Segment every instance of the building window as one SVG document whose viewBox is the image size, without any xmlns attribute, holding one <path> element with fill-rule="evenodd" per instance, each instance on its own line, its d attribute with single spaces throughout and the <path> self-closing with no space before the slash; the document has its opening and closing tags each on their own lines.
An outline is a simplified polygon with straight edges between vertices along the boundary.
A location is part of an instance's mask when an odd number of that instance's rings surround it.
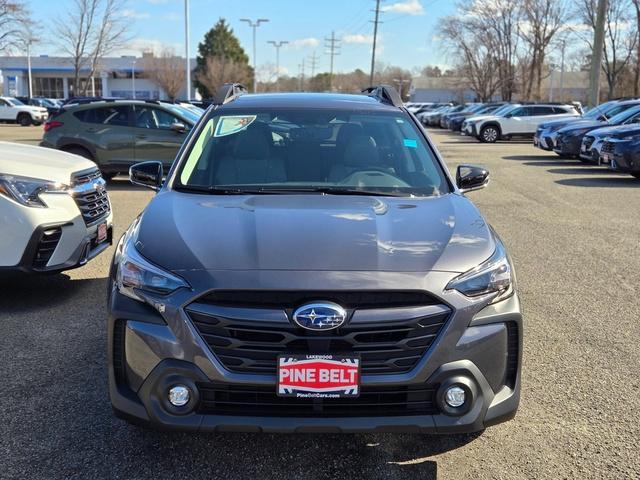
<svg viewBox="0 0 640 480">
<path fill-rule="evenodd" d="M 70 78 L 68 83 L 69 87 L 69 97 L 93 96 L 94 95 L 90 79 L 86 78 L 79 78 L 79 88 L 75 89 L 74 80 Z M 103 95 L 102 90 L 102 83 L 100 78 L 95 78 L 94 83 L 95 92 L 95 96 L 100 97 Z"/>
<path fill-rule="evenodd" d="M 33 79 L 33 96 L 40 96 L 50 98 L 64 98 L 63 79 L 61 78 L 35 77 Z"/>
</svg>

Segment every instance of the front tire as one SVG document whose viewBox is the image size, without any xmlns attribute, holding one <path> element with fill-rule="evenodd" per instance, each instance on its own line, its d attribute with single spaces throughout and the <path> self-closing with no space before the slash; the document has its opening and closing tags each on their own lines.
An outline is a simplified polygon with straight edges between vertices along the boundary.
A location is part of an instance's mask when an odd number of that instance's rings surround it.
<svg viewBox="0 0 640 480">
<path fill-rule="evenodd" d="M 17 118 L 17 123 L 22 126 L 24 127 L 28 127 L 32 124 L 32 120 L 31 116 L 27 113 L 20 113 Z"/>
<path fill-rule="evenodd" d="M 493 125 L 489 125 L 482 128 L 480 132 L 479 138 L 481 142 L 486 143 L 494 143 L 500 138 L 500 133 L 497 127 Z"/>
</svg>

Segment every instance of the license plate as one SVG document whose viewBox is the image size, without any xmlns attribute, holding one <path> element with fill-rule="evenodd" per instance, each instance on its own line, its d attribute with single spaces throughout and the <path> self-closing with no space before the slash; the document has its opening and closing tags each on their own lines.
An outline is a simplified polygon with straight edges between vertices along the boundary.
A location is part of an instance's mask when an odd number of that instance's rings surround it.
<svg viewBox="0 0 640 480">
<path fill-rule="evenodd" d="M 585 144 L 582 144 L 581 146 L 581 150 L 582 152 L 586 152 L 587 149 Z"/>
<path fill-rule="evenodd" d="M 329 355 L 285 354 L 278 357 L 278 375 L 277 392 L 278 396 L 304 398 L 329 398 L 357 397 L 360 392 L 360 357 L 352 355 Z"/>
<path fill-rule="evenodd" d="M 603 153 L 601 156 L 601 159 L 602 163 L 610 163 L 610 158 L 608 154 L 607 153 Z"/>
<path fill-rule="evenodd" d="M 107 239 L 108 233 L 107 224 L 103 223 L 98 225 L 97 230 L 96 244 L 97 244 L 101 243 Z"/>
<path fill-rule="evenodd" d="M 539 143 L 539 141 L 537 137 L 534 137 L 533 139 L 533 143 L 535 147 L 538 147 Z"/>
</svg>

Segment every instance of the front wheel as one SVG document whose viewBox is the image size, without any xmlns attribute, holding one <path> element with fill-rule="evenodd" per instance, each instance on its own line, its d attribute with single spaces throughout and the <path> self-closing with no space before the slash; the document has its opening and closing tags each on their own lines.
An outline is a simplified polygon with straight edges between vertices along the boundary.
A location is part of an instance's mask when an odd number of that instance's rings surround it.
<svg viewBox="0 0 640 480">
<path fill-rule="evenodd" d="M 498 128 L 492 125 L 486 126 L 481 129 L 480 136 L 480 141 L 484 143 L 495 143 L 498 139 L 500 134 Z"/>
<path fill-rule="evenodd" d="M 22 113 L 18 116 L 17 121 L 21 126 L 26 127 L 31 125 L 32 123 L 32 119 L 30 115 L 26 113 Z"/>
</svg>

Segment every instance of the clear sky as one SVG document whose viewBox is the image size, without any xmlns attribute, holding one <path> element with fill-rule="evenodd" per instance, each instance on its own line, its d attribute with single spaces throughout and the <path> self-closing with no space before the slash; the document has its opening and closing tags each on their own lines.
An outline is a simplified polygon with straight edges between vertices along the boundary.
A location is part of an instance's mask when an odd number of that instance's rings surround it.
<svg viewBox="0 0 640 480">
<path fill-rule="evenodd" d="M 291 44 L 282 47 L 280 57 L 281 70 L 292 75 L 299 74 L 299 64 L 306 58 L 306 75 L 310 73 L 310 57 L 315 50 L 319 58 L 317 72 L 329 70 L 329 58 L 324 47 L 326 37 L 330 37 L 332 30 L 341 41 L 340 55 L 335 58 L 335 71 L 350 71 L 356 68 L 369 69 L 375 0 L 190 0 L 191 32 L 191 54 L 195 57 L 197 44 L 202 40 L 204 34 L 221 16 L 228 21 L 250 57 L 252 52 L 252 30 L 247 24 L 240 22 L 240 18 L 268 18 L 269 22 L 259 27 L 257 34 L 257 52 L 258 66 L 268 62 L 275 64 L 275 48 L 266 42 L 286 40 Z M 386 0 L 381 2 L 381 23 L 379 27 L 379 47 L 377 57 L 381 62 L 397 65 L 410 69 L 416 66 L 450 64 L 437 40 L 439 18 L 454 12 L 454 0 Z M 131 24 L 132 41 L 127 51 L 118 52 L 122 54 L 139 54 L 145 48 L 159 49 L 161 45 L 168 45 L 184 56 L 184 0 L 130 0 L 122 13 Z M 47 41 L 33 48 L 35 54 L 58 54 L 51 19 L 61 17 L 73 4 L 72 0 L 31 0 L 29 4 L 36 22 L 44 28 L 42 35 Z"/>
</svg>

